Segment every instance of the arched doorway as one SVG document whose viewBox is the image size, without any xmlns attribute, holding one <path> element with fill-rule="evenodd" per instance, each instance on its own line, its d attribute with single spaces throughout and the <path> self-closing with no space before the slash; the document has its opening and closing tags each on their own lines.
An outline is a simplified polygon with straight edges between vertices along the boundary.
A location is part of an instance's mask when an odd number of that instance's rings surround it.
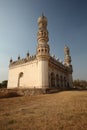
<svg viewBox="0 0 87 130">
<path fill-rule="evenodd" d="M 22 79 L 24 74 L 22 73 L 24 72 L 20 72 L 18 78 L 18 87 L 22 86 Z"/>
<path fill-rule="evenodd" d="M 53 72 L 51 74 L 51 87 L 55 87 L 55 76 Z"/>
</svg>

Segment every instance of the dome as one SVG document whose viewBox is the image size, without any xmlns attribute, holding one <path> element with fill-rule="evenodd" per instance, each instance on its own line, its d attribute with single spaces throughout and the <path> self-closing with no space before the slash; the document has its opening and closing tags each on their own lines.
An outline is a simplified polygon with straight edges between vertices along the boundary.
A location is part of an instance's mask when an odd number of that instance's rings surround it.
<svg viewBox="0 0 87 130">
<path fill-rule="evenodd" d="M 42 13 L 42 17 L 41 15 L 38 19 L 38 24 L 42 22 L 45 22 L 47 25 L 47 19 Z"/>
<path fill-rule="evenodd" d="M 65 51 L 69 51 L 69 47 L 65 45 L 64 51 L 67 52 Z"/>
</svg>

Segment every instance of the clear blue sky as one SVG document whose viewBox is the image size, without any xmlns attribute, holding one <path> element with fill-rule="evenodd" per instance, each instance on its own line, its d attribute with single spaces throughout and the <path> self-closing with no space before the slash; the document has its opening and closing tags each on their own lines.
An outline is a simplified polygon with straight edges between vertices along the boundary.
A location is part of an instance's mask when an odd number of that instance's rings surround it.
<svg viewBox="0 0 87 130">
<path fill-rule="evenodd" d="M 0 82 L 4 80 L 8 79 L 8 69 L 9 61 L 11 57 L 12 57 L 15 61 L 20 53 L 21 58 L 25 57 L 28 49 L 31 55 L 36 53 L 37 37 L 37 29 L 38 31 L 37 23 L 37 19 L 42 13 L 42 11 L 47 18 L 48 20 L 49 42 L 50 48 L 51 52 L 49 53 L 57 55 L 55 56 L 63 60 L 64 60 L 64 48 L 65 44 L 69 46 L 70 48 L 72 58 L 73 70 L 74 70 L 73 74 L 73 78 L 76 79 L 82 79 L 87 80 L 87 0 L 0 0 Z"/>
</svg>

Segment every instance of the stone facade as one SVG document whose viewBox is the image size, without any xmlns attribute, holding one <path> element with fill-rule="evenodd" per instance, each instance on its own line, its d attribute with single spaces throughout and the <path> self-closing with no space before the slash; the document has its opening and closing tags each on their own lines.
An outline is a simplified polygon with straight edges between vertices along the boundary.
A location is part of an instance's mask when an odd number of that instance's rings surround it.
<svg viewBox="0 0 87 130">
<path fill-rule="evenodd" d="M 72 75 L 73 69 L 72 69 L 70 52 L 69 48 L 66 46 L 65 45 L 64 52 L 65 54 L 64 63 L 63 63 L 54 57 L 56 56 L 51 56 L 50 53 L 50 48 L 48 43 L 49 39 L 47 27 L 47 18 L 43 15 L 38 18 L 38 28 L 37 37 L 38 45 L 37 43 L 36 53 L 34 56 L 30 56 L 28 52 L 25 58 L 21 59 L 19 55 L 17 61 L 13 61 L 12 58 L 11 58 L 9 66 L 8 86 L 9 89 L 14 88 L 35 88 L 45 89 L 52 88 L 58 88 L 65 89 L 71 87 L 73 87 L 72 80 Z"/>
</svg>

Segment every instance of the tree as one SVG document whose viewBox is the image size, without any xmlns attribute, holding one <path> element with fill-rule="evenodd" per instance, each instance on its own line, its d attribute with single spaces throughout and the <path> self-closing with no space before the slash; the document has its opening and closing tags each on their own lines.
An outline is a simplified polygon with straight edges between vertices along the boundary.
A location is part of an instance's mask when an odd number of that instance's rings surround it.
<svg viewBox="0 0 87 130">
<path fill-rule="evenodd" d="M 9 81 L 5 80 L 4 81 L 3 80 L 1 84 L 0 82 L 0 88 L 7 88 L 7 84 L 8 82 Z"/>
</svg>

